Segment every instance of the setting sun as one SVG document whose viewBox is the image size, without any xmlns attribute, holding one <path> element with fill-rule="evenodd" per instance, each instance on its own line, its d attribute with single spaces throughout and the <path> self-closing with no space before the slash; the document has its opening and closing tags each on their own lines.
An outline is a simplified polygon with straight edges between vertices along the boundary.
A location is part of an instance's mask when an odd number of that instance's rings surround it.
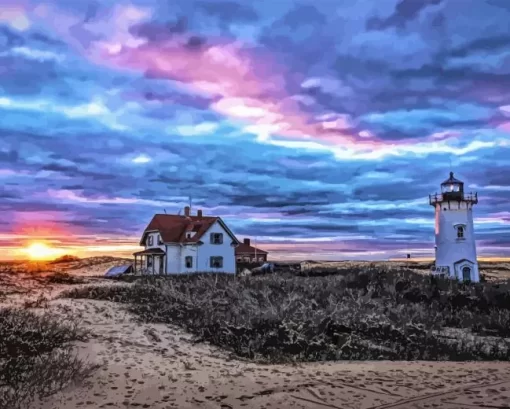
<svg viewBox="0 0 510 409">
<path fill-rule="evenodd" d="M 54 258 L 60 254 L 59 250 L 51 248 L 43 243 L 35 243 L 26 248 L 26 252 L 30 258 L 30 259 L 35 260 L 43 260 L 50 259 Z"/>
</svg>

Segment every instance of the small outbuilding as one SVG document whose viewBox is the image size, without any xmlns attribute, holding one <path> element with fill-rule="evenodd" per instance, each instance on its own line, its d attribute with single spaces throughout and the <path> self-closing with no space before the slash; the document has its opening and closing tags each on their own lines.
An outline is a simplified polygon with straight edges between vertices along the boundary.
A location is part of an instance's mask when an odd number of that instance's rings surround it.
<svg viewBox="0 0 510 409">
<path fill-rule="evenodd" d="M 267 262 L 268 252 L 252 246 L 249 238 L 245 238 L 243 242 L 236 247 L 235 251 L 236 261 L 239 263 L 263 263 Z"/>
<path fill-rule="evenodd" d="M 105 274 L 106 277 L 114 277 L 127 274 L 133 273 L 133 265 L 131 264 L 127 264 L 125 265 L 115 266 L 110 268 Z"/>
</svg>

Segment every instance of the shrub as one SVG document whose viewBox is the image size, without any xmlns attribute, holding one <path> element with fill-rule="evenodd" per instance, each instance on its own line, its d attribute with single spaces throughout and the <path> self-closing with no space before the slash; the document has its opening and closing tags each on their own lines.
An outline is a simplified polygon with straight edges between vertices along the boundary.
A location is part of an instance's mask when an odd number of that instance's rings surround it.
<svg viewBox="0 0 510 409">
<path fill-rule="evenodd" d="M 74 262 L 82 260 L 79 257 L 70 255 L 64 255 L 52 261 L 51 260 L 50 264 L 56 264 Z"/>
<path fill-rule="evenodd" d="M 46 308 L 48 307 L 49 299 L 43 295 L 39 295 L 37 299 L 33 300 L 25 300 L 23 305 L 25 309 L 36 308 Z"/>
<path fill-rule="evenodd" d="M 85 281 L 82 277 L 78 277 L 62 272 L 57 272 L 55 273 L 46 277 L 46 279 L 48 283 L 53 284 L 69 284 L 67 285 L 81 284 L 85 283 Z"/>
<path fill-rule="evenodd" d="M 138 277 L 134 284 L 128 285 L 77 288 L 67 292 L 65 296 L 75 298 L 93 298 L 126 303 L 129 310 L 145 321 L 179 324 L 201 339 L 228 349 L 240 356 L 271 362 L 331 360 L 342 359 L 396 359 L 461 360 L 484 359 L 508 360 L 510 356 L 508 343 L 502 339 L 489 349 L 485 338 L 471 339 L 469 333 L 506 335 L 510 324 L 510 304 L 505 304 L 509 291 L 483 284 L 468 285 L 445 279 L 433 278 L 404 269 L 380 269 L 370 266 L 364 269 L 349 268 L 333 272 L 328 270 L 321 276 L 297 276 L 290 274 L 240 278 L 230 275 L 195 274 L 196 275 Z M 456 327 L 464 334 L 452 339 L 443 327 Z"/>
<path fill-rule="evenodd" d="M 93 369 L 76 357 L 72 348 L 72 342 L 85 339 L 87 334 L 80 330 L 76 322 L 63 324 L 48 314 L 38 315 L 29 311 L 11 308 L 0 309 L 0 407 L 13 409 L 27 407 L 36 398 L 43 398 L 59 390 L 71 381 L 80 380 Z"/>
</svg>

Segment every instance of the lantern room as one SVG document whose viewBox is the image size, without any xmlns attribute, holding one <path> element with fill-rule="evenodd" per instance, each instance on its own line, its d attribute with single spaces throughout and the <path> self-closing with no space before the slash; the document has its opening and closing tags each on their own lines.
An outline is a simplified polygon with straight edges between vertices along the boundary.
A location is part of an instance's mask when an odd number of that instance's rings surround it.
<svg viewBox="0 0 510 409">
<path fill-rule="evenodd" d="M 462 199 L 464 191 L 464 183 L 461 181 L 455 178 L 453 172 L 450 172 L 450 177 L 441 184 L 441 192 L 444 198 Z"/>
</svg>

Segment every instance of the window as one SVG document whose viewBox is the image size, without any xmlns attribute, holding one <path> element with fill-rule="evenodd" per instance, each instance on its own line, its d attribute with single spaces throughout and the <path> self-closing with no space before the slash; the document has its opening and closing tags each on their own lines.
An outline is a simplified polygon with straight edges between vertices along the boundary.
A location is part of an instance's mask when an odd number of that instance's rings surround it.
<svg viewBox="0 0 510 409">
<path fill-rule="evenodd" d="M 213 244 L 222 244 L 223 242 L 223 234 L 221 233 L 211 233 L 210 238 L 210 243 Z"/>
<path fill-rule="evenodd" d="M 147 268 L 151 268 L 153 265 L 153 258 L 152 256 L 148 256 L 147 259 Z"/>
<path fill-rule="evenodd" d="M 189 268 L 188 269 L 193 267 L 193 257 L 191 256 L 186 256 L 185 259 L 185 268 Z"/>
<path fill-rule="evenodd" d="M 263 262 L 264 261 L 264 257 L 259 257 L 258 260 L 259 262 Z"/>
<path fill-rule="evenodd" d="M 250 257 L 245 256 L 244 259 L 245 262 L 250 262 Z"/>
<path fill-rule="evenodd" d="M 158 245 L 163 245 L 164 243 L 162 240 L 161 236 L 159 234 L 158 237 Z"/>
<path fill-rule="evenodd" d="M 242 262 L 242 257 L 237 257 L 237 262 Z"/>
<path fill-rule="evenodd" d="M 151 235 L 148 236 L 147 244 L 148 246 L 152 246 L 153 244 L 153 236 Z"/>
<path fill-rule="evenodd" d="M 210 257 L 210 267 L 213 268 L 222 268 L 223 266 L 223 257 L 219 256 L 215 256 L 217 257 Z"/>
<path fill-rule="evenodd" d="M 462 226 L 457 226 L 457 238 L 459 239 L 463 239 L 464 237 L 464 227 Z"/>
</svg>

